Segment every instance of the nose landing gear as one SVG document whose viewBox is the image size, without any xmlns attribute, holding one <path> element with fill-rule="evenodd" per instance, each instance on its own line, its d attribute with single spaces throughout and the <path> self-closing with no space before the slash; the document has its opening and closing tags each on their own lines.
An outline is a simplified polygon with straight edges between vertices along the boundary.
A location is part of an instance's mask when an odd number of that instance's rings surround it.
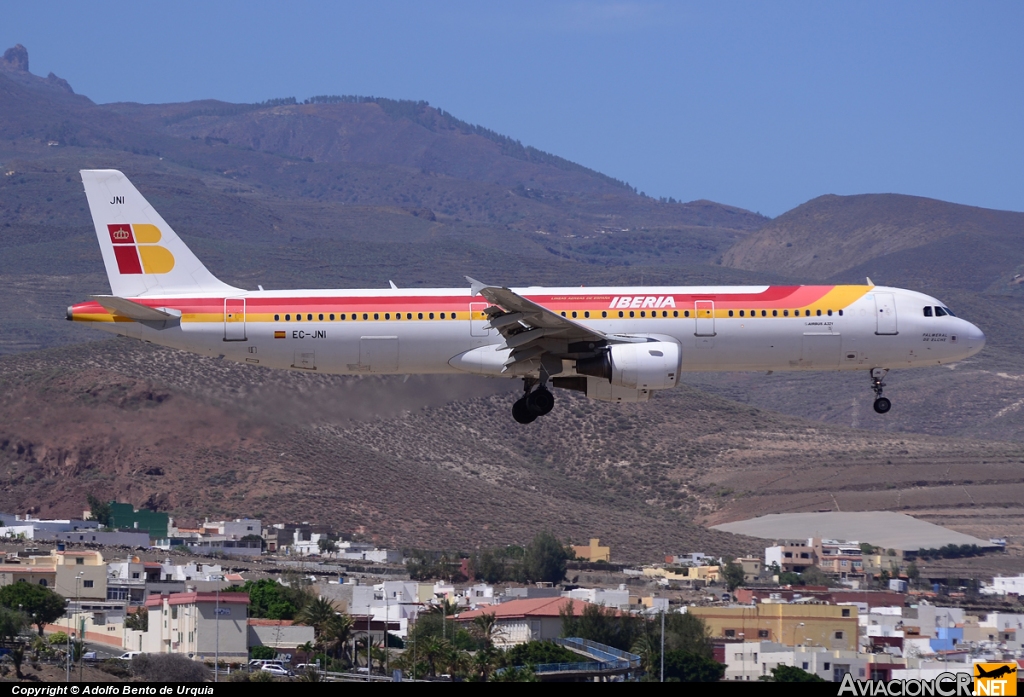
<svg viewBox="0 0 1024 697">
<path fill-rule="evenodd" d="M 885 385 L 883 381 L 889 369 L 877 368 L 873 368 L 870 372 L 872 384 L 872 390 L 874 391 L 876 398 L 873 404 L 873 407 L 876 413 L 883 414 L 887 413 L 891 408 L 891 400 L 882 396 Z"/>
<path fill-rule="evenodd" d="M 539 417 L 548 414 L 554 407 L 554 397 L 543 382 L 535 389 L 531 390 L 538 381 L 533 378 L 524 378 L 524 395 L 512 405 L 512 414 L 515 421 L 521 424 L 530 424 Z"/>
</svg>

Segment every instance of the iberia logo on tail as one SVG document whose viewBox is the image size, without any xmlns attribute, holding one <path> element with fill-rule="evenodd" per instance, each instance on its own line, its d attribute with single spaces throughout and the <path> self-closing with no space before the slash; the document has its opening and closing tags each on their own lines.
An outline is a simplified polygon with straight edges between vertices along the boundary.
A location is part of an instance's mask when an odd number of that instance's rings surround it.
<svg viewBox="0 0 1024 697">
<path fill-rule="evenodd" d="M 164 274 L 170 272 L 174 267 L 175 260 L 170 251 L 164 247 L 157 244 L 161 239 L 161 232 L 156 226 L 149 224 L 110 224 L 108 229 L 119 271 L 123 275 L 138 274 Z"/>
</svg>

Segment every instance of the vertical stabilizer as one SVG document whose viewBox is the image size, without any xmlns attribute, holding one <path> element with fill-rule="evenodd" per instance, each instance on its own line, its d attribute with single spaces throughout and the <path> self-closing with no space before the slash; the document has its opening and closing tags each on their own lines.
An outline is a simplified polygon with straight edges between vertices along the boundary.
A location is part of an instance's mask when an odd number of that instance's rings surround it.
<svg viewBox="0 0 1024 697">
<path fill-rule="evenodd" d="M 214 277 L 124 175 L 118 170 L 82 170 L 81 174 L 113 296 L 134 297 L 149 295 L 235 292 L 239 291 Z"/>
</svg>

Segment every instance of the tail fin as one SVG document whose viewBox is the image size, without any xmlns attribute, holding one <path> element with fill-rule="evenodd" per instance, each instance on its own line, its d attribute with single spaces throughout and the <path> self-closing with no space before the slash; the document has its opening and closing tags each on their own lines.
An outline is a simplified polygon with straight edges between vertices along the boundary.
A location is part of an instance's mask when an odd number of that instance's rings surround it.
<svg viewBox="0 0 1024 697">
<path fill-rule="evenodd" d="M 82 170 L 81 175 L 113 295 L 122 297 L 205 292 L 239 291 L 214 277 L 124 175 L 118 170 Z"/>
</svg>

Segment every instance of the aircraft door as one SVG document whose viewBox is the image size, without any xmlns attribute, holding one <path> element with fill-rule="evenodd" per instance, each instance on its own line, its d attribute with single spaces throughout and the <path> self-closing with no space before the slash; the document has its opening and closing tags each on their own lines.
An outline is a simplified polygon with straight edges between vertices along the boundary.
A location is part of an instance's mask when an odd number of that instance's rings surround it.
<svg viewBox="0 0 1024 697">
<path fill-rule="evenodd" d="M 841 335 L 827 332 L 808 332 L 803 334 L 802 341 L 800 365 L 801 369 L 811 369 L 815 370 L 830 369 L 837 369 L 840 360 L 841 344 Z"/>
<path fill-rule="evenodd" d="M 876 334 L 881 335 L 894 335 L 898 334 L 897 318 L 894 294 L 890 293 L 874 293 L 876 309 Z"/>
<path fill-rule="evenodd" d="M 714 305 L 714 301 L 699 300 L 695 302 L 695 336 L 715 336 Z"/>
<path fill-rule="evenodd" d="M 245 298 L 226 298 L 224 301 L 224 341 L 246 341 L 245 310 Z"/>
<path fill-rule="evenodd" d="M 316 370 L 315 351 L 303 350 L 296 350 L 294 353 L 293 363 L 291 367 L 299 369 L 310 370 Z"/>
<path fill-rule="evenodd" d="M 481 317 L 484 309 L 489 307 L 489 303 L 483 302 L 472 302 L 469 304 L 470 316 L 470 328 L 471 336 L 484 337 L 491 335 L 491 329 L 486 326 L 489 320 Z"/>
<path fill-rule="evenodd" d="M 360 355 L 359 364 L 361 369 L 374 373 L 392 373 L 398 371 L 399 361 L 399 341 L 397 336 L 361 336 L 360 341 Z"/>
</svg>

